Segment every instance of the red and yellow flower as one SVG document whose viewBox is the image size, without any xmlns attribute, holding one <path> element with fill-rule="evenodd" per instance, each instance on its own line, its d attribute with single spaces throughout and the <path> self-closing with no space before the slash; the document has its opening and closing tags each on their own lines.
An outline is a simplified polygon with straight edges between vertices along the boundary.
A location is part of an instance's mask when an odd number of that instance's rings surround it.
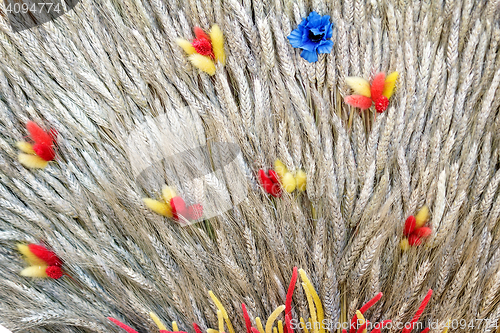
<svg viewBox="0 0 500 333">
<path fill-rule="evenodd" d="M 53 129 L 47 132 L 31 120 L 26 125 L 27 129 L 34 144 L 22 141 L 16 143 L 17 147 L 24 153 L 19 154 L 18 158 L 20 163 L 29 168 L 44 168 L 47 166 L 48 162 L 54 160 L 55 156 L 55 138 L 57 134 Z"/>
<path fill-rule="evenodd" d="M 55 253 L 49 250 L 42 245 L 32 244 L 27 245 L 23 244 L 17 244 L 18 250 L 21 254 L 23 254 L 26 261 L 30 266 L 24 269 L 19 273 L 23 276 L 45 278 L 59 279 L 65 274 L 62 269 L 62 262 Z"/>
<path fill-rule="evenodd" d="M 212 27 L 208 35 L 200 28 L 195 26 L 194 31 L 196 38 L 191 42 L 181 38 L 176 39 L 176 43 L 190 56 L 188 58 L 193 65 L 203 71 L 211 75 L 215 75 L 215 61 L 217 61 L 224 65 L 225 64 L 224 39 L 222 31 L 216 23 Z"/>
<path fill-rule="evenodd" d="M 394 72 L 386 77 L 385 72 L 379 72 L 374 78 L 371 84 L 365 79 L 358 77 L 347 77 L 346 82 L 354 92 L 354 95 L 349 95 L 344 98 L 345 103 L 364 110 L 370 108 L 374 104 L 377 112 L 380 113 L 384 112 L 388 106 L 389 100 L 393 93 L 398 75 L 398 72 Z"/>
</svg>

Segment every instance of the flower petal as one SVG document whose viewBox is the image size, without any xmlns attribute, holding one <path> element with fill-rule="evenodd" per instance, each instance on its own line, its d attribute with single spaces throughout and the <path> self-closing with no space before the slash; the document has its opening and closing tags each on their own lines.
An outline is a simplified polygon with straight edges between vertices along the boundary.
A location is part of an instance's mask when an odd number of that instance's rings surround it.
<svg viewBox="0 0 500 333">
<path fill-rule="evenodd" d="M 49 145 L 53 145 L 53 139 L 51 135 L 42 129 L 42 128 L 32 121 L 28 121 L 26 125 L 27 129 L 30 134 L 31 138 L 37 143 Z"/>
<path fill-rule="evenodd" d="M 302 43 L 302 36 L 301 29 L 294 29 L 287 38 L 292 46 L 292 47 L 296 48 L 300 48 Z"/>
<path fill-rule="evenodd" d="M 304 41 L 300 47 L 301 48 L 310 52 L 315 52 L 316 54 L 316 50 L 319 45 L 319 43 L 311 41 L 308 39 Z"/>
<path fill-rule="evenodd" d="M 415 235 L 419 237 L 420 238 L 425 238 L 430 236 L 432 232 L 432 230 L 430 228 L 426 227 L 422 227 L 414 231 Z"/>
<path fill-rule="evenodd" d="M 333 41 L 329 40 L 319 43 L 321 44 L 317 47 L 317 52 L 321 54 L 324 53 L 330 53 L 333 47 Z"/>
<path fill-rule="evenodd" d="M 170 217 L 170 218 L 173 216 L 171 208 L 167 203 L 162 202 L 148 198 L 143 198 L 143 201 L 146 206 L 154 212 L 158 214 L 163 216 Z"/>
<path fill-rule="evenodd" d="M 23 244 L 17 244 L 18 251 L 25 256 L 24 257 L 24 258 L 28 263 L 29 264 L 33 266 L 45 266 L 47 265 L 45 261 L 41 259 L 31 252 L 31 251 L 27 245 Z"/>
<path fill-rule="evenodd" d="M 414 231 L 415 227 L 415 217 L 412 215 L 411 215 L 406 219 L 403 232 L 405 236 L 408 236 Z"/>
<path fill-rule="evenodd" d="M 422 242 L 421 238 L 419 237 L 414 233 L 412 233 L 408 238 L 409 245 L 413 246 L 417 246 L 421 244 Z"/>
<path fill-rule="evenodd" d="M 209 57 L 198 54 L 193 54 L 188 57 L 188 58 L 192 64 L 193 65 L 199 69 L 205 72 L 210 75 L 214 75 L 216 70 L 216 68 L 214 63 Z"/>
<path fill-rule="evenodd" d="M 387 76 L 382 94 L 388 98 L 388 99 L 392 96 L 397 78 L 398 78 L 398 72 L 393 72 Z"/>
<path fill-rule="evenodd" d="M 62 266 L 62 262 L 53 251 L 47 249 L 45 246 L 41 245 L 33 244 L 29 244 L 28 247 L 31 252 L 32 253 L 36 256 L 42 260 L 46 262 L 46 265 L 51 266 Z"/>
<path fill-rule="evenodd" d="M 209 33 L 211 40 L 213 48 L 214 55 L 216 60 L 217 60 L 221 63 L 225 65 L 226 57 L 224 49 L 224 37 L 222 31 L 218 25 L 214 24 L 211 29 Z"/>
<path fill-rule="evenodd" d="M 356 94 L 357 94 L 370 98 L 371 94 L 370 85 L 368 81 L 362 78 L 358 77 L 346 77 L 346 82 L 349 86 L 354 92 Z"/>
<path fill-rule="evenodd" d="M 33 146 L 29 143 L 28 142 L 24 142 L 20 141 L 21 142 L 17 142 L 16 145 L 23 153 L 30 154 L 34 155 L 35 153 L 34 149 L 33 151 Z"/>
<path fill-rule="evenodd" d="M 316 62 L 318 60 L 318 56 L 316 52 L 317 51 L 313 51 L 303 50 L 301 53 L 301 57 L 302 57 L 306 60 L 312 63 L 312 62 Z"/>
<path fill-rule="evenodd" d="M 314 12 L 311 12 L 307 18 L 309 28 L 310 27 L 316 27 L 320 25 L 321 23 L 321 17 L 317 12 L 313 11 Z"/>
<path fill-rule="evenodd" d="M 130 327 L 111 317 L 107 317 L 107 319 L 114 323 L 116 325 L 123 329 L 128 333 L 139 333 Z"/>
<path fill-rule="evenodd" d="M 196 38 L 201 39 L 205 39 L 210 40 L 210 37 L 199 27 L 195 26 L 193 29 L 196 36 Z"/>
<path fill-rule="evenodd" d="M 45 278 L 49 276 L 46 273 L 46 268 L 49 266 L 29 266 L 21 271 L 20 274 L 22 276 L 32 277 Z"/>
<path fill-rule="evenodd" d="M 288 170 L 284 164 L 283 163 L 283 162 L 278 159 L 277 159 L 274 164 L 274 168 L 279 177 L 283 177 L 286 172 L 287 174 Z"/>
<path fill-rule="evenodd" d="M 297 187 L 299 190 L 300 191 L 305 191 L 306 189 L 307 178 L 306 173 L 302 170 L 298 170 L 295 176 L 296 184 L 297 182 Z"/>
<path fill-rule="evenodd" d="M 18 155 L 18 159 L 20 163 L 26 167 L 31 168 L 37 168 L 41 169 L 45 168 L 48 164 L 48 162 L 36 155 L 26 154 L 22 153 Z"/>
<path fill-rule="evenodd" d="M 292 174 L 291 172 L 287 172 L 281 180 L 281 183 L 284 189 L 289 193 L 293 192 L 295 189 L 297 185 L 295 178 Z"/>
<path fill-rule="evenodd" d="M 385 73 L 383 72 L 379 72 L 374 78 L 371 85 L 371 97 L 375 102 L 381 96 L 384 89 L 385 79 Z"/>
<path fill-rule="evenodd" d="M 317 28 L 312 28 L 309 30 L 312 34 L 316 35 L 320 35 L 320 34 L 324 33 L 324 28 L 325 27 L 321 26 Z"/>
<path fill-rule="evenodd" d="M 361 109 L 366 109 L 370 108 L 372 104 L 372 100 L 369 98 L 365 96 L 359 95 L 349 95 L 344 98 L 345 103 L 346 103 L 352 106 L 357 107 Z"/>
<path fill-rule="evenodd" d="M 195 53 L 196 53 L 196 51 L 189 41 L 186 40 L 181 38 L 178 38 L 174 41 L 189 55 Z"/>
<path fill-rule="evenodd" d="M 327 24 L 329 25 L 325 27 L 325 37 L 326 39 L 330 39 L 332 37 L 333 33 L 333 24 L 331 23 L 329 24 Z"/>
<path fill-rule="evenodd" d="M 425 204 L 419 211 L 415 217 L 416 221 L 416 228 L 420 228 L 424 226 L 427 222 L 429 219 L 429 210 L 427 206 Z"/>
<path fill-rule="evenodd" d="M 322 16 L 321 20 L 321 24 L 325 26 L 327 26 L 330 22 L 330 17 L 329 15 L 325 15 L 323 16 Z"/>
</svg>

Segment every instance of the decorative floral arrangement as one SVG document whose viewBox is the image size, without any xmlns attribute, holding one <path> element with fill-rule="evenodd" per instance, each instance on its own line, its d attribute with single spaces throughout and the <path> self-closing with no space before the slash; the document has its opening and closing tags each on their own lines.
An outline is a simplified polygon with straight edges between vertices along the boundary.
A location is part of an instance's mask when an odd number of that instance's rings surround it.
<svg viewBox="0 0 500 333">
<path fill-rule="evenodd" d="M 224 39 L 222 31 L 218 25 L 214 23 L 208 35 L 199 27 L 194 27 L 194 31 L 196 38 L 191 42 L 181 38 L 176 39 L 177 44 L 189 55 L 188 60 L 196 67 L 210 75 L 214 75 L 216 70 L 215 63 L 214 61 L 218 61 L 224 66 L 226 59 L 224 48 Z"/>
<path fill-rule="evenodd" d="M 302 281 L 303 290 L 306 297 L 310 316 L 307 322 L 314 328 L 314 332 L 322 333 L 326 332 L 324 309 L 320 298 L 304 270 L 294 267 L 291 280 L 287 291 L 285 304 L 277 307 L 270 315 L 264 325 L 259 317 L 255 317 L 255 325 L 253 325 L 244 303 L 241 306 L 247 333 L 293 333 L 292 321 L 294 320 L 292 316 L 292 297 L 299 274 Z M 379 293 L 361 307 L 352 318 L 350 322 L 349 327 L 349 333 L 366 333 L 370 322 L 364 317 L 364 313 L 382 298 L 383 294 Z M 211 290 L 209 294 L 217 309 L 218 329 L 207 328 L 207 333 L 220 333 L 224 332 L 235 333 L 233 325 L 223 304 L 215 295 Z M 432 295 L 433 291 L 430 289 L 411 320 L 404 328 L 401 333 L 407 333 L 411 332 L 411 328 L 417 323 L 424 311 Z M 168 330 L 155 313 L 150 312 L 150 316 L 153 321 L 158 327 L 160 333 L 169 333 L 174 332 L 185 333 L 184 331 L 180 331 L 176 322 L 172 322 L 172 331 Z M 114 318 L 109 317 L 107 318 L 128 333 L 138 333 L 137 331 Z M 393 322 L 390 320 L 384 320 L 376 325 L 370 333 L 380 333 L 383 328 Z M 300 323 L 304 328 L 304 332 L 308 332 L 306 322 L 303 317 L 300 317 Z M 193 322 L 193 327 L 196 333 L 203 333 L 198 325 Z M 283 326 L 283 320 L 277 320 L 283 312 L 284 324 Z M 425 328 L 422 333 L 428 332 L 430 328 Z M 348 330 L 343 329 L 342 332 L 347 333 Z"/>
<path fill-rule="evenodd" d="M 20 274 L 23 276 L 45 278 L 60 279 L 64 274 L 62 267 L 62 262 L 55 253 L 49 250 L 44 245 L 28 244 L 30 245 L 18 244 L 17 247 L 19 252 L 23 255 L 25 260 L 30 266 L 22 270 Z"/>
<path fill-rule="evenodd" d="M 320 16 L 317 12 L 313 11 L 309 15 L 308 17 L 303 19 L 296 29 L 292 31 L 288 37 L 288 39 L 293 48 L 302 48 L 301 57 L 312 63 L 318 61 L 318 54 L 330 53 L 333 47 L 333 41 L 331 40 L 333 28 L 333 23 L 330 22 L 330 16 L 328 15 Z"/>
<path fill-rule="evenodd" d="M 385 72 L 379 72 L 374 78 L 371 84 L 365 79 L 358 77 L 347 77 L 346 82 L 350 87 L 354 91 L 355 95 L 349 95 L 344 98 L 345 103 L 363 110 L 368 109 L 374 104 L 377 112 L 380 113 L 384 112 L 387 108 L 391 97 L 393 93 L 398 75 L 398 72 L 393 72 L 386 77 Z"/>
<path fill-rule="evenodd" d="M 167 217 L 172 218 L 181 223 L 186 219 L 192 221 L 200 219 L 203 214 L 203 208 L 201 204 L 195 204 L 187 206 L 182 198 L 177 195 L 174 189 L 168 186 L 164 186 L 162 190 L 162 199 L 161 201 L 148 198 L 142 198 L 145 205 L 157 214 Z"/>
<path fill-rule="evenodd" d="M 404 234 L 405 238 L 403 238 L 400 245 L 403 250 L 408 250 L 412 246 L 417 246 L 421 244 L 422 240 L 430 236 L 432 232 L 430 228 L 425 226 L 429 219 L 429 211 L 428 207 L 424 205 L 417 214 L 416 216 L 411 215 L 406 219 L 404 229 Z"/>
<path fill-rule="evenodd" d="M 266 192 L 276 197 L 280 197 L 282 193 L 281 191 L 281 187 L 290 193 L 297 189 L 302 192 L 306 189 L 307 176 L 303 170 L 298 170 L 294 173 L 290 172 L 284 164 L 278 159 L 275 162 L 274 169 L 269 169 L 267 175 L 264 170 L 260 169 L 258 174 L 259 180 Z"/>
<path fill-rule="evenodd" d="M 31 138 L 34 142 L 34 144 L 22 141 L 16 143 L 17 147 L 24 153 L 18 155 L 19 162 L 23 165 L 30 168 L 44 168 L 47 166 L 48 162 L 54 160 L 55 156 L 55 140 L 57 133 L 54 129 L 47 132 L 42 129 L 42 128 L 32 121 L 28 121 L 26 125 L 27 130 L 30 134 Z"/>
<path fill-rule="evenodd" d="M 365 321 L 410 320 L 429 287 L 435 291 L 419 322 L 445 324 L 449 318 L 475 324 L 457 331 L 492 332 L 500 319 L 500 57 L 500 11 L 498 0 L 450 1 L 164 1 L 84 1 L 58 20 L 16 33 L 8 28 L 12 13 L 1 14 L 0 109 L 0 215 L 2 324 L 15 332 L 115 332 L 119 328 L 105 318 L 110 315 L 143 333 L 154 324 L 146 313 L 156 311 L 170 330 L 198 331 L 187 319 L 198 322 L 203 333 L 230 332 L 229 319 L 237 333 L 285 333 L 291 320 L 346 322 L 354 316 Z M 41 240 L 64 261 L 61 267 L 41 259 L 33 265 L 22 260 L 16 244 Z M 315 295 L 298 273 L 290 308 L 286 289 L 295 264 L 307 271 L 323 307 L 317 306 Z M 177 195 L 164 196 L 156 180 L 167 172 L 169 182 L 197 195 L 194 202 L 176 186 Z M 214 141 L 234 144 L 236 153 L 221 154 Z M 365 313 L 362 305 L 381 290 L 385 295 Z M 209 288 L 221 300 L 229 317 L 207 297 Z M 202 214 L 203 221 L 183 229 L 177 225 Z M 419 218 L 422 200 L 428 203 L 431 217 Z M 272 312 L 276 316 L 266 332 L 266 322 Z M 281 155 L 287 167 L 273 163 Z M 178 161 L 186 166 L 187 173 L 178 169 Z M 252 166 L 265 162 L 262 172 Z M 65 276 L 54 281 L 60 269 Z"/>
</svg>

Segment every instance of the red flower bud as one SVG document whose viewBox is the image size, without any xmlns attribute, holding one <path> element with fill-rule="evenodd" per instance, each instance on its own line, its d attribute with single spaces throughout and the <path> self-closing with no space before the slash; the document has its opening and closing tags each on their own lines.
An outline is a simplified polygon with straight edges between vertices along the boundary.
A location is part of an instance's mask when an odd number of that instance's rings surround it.
<svg viewBox="0 0 500 333">
<path fill-rule="evenodd" d="M 61 278 L 64 275 L 61 268 L 57 266 L 48 266 L 45 271 L 46 273 L 50 278 L 57 279 Z"/>
<path fill-rule="evenodd" d="M 417 246 L 421 244 L 421 238 L 419 237 L 414 233 L 412 233 L 408 238 L 408 243 L 412 246 Z"/>
<path fill-rule="evenodd" d="M 406 219 L 406 220 L 404 228 L 404 234 L 405 236 L 409 236 L 414 230 L 415 229 L 416 221 L 415 217 L 412 215 Z"/>
<path fill-rule="evenodd" d="M 421 227 L 413 232 L 414 234 L 420 238 L 425 238 L 430 236 L 432 232 L 432 230 L 430 228 L 426 227 Z"/>
<path fill-rule="evenodd" d="M 206 56 L 210 56 L 213 60 L 214 56 L 214 55 L 211 42 L 209 39 L 203 38 L 198 38 L 193 40 L 192 45 L 198 54 Z"/>
<path fill-rule="evenodd" d="M 264 170 L 260 169 L 258 174 L 259 180 L 265 191 L 275 197 L 280 197 L 281 195 L 281 189 L 279 183 L 275 183 L 269 176 L 267 176 Z M 275 175 L 274 173 L 273 177 L 277 177 L 276 173 Z"/>
<path fill-rule="evenodd" d="M 43 144 L 35 144 L 34 146 L 33 144 L 33 149 L 37 155 L 46 161 L 52 161 L 55 157 L 55 152 L 52 146 L 47 145 Z"/>
<path fill-rule="evenodd" d="M 389 101 L 384 95 L 381 96 L 375 100 L 375 106 L 376 110 L 378 113 L 382 113 L 387 109 L 389 102 Z"/>
<path fill-rule="evenodd" d="M 49 250 L 42 245 L 33 244 L 29 244 L 28 247 L 31 252 L 36 256 L 44 261 L 50 266 L 62 266 L 62 262 L 57 256 L 55 253 Z"/>
</svg>

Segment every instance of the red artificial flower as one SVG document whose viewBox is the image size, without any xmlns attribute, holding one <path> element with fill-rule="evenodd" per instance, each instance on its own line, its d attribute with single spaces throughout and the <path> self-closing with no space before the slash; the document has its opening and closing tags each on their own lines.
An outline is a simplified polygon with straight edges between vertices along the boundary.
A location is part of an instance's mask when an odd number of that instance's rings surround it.
<svg viewBox="0 0 500 333">
<path fill-rule="evenodd" d="M 350 95 L 345 97 L 344 100 L 347 104 L 364 110 L 370 108 L 374 104 L 377 112 L 380 113 L 384 112 L 388 106 L 389 100 L 393 93 L 398 73 L 394 72 L 386 77 L 384 72 L 379 72 L 374 78 L 371 84 L 365 79 L 357 77 L 347 77 L 346 82 L 351 88 L 354 91 L 355 95 Z"/>
<path fill-rule="evenodd" d="M 432 231 L 429 227 L 422 226 L 418 228 L 417 222 L 415 216 L 411 215 L 406 219 L 403 233 L 407 238 L 409 246 L 417 246 L 421 244 L 423 239 L 427 238 L 431 235 Z"/>
<path fill-rule="evenodd" d="M 46 278 L 58 279 L 65 275 L 66 275 L 61 268 L 63 264 L 61 260 L 54 252 L 49 250 L 43 245 L 32 244 L 26 245 L 22 244 L 18 244 L 18 250 L 23 254 L 25 259 L 30 266 L 21 271 L 20 275 L 24 276 Z"/>
<path fill-rule="evenodd" d="M 179 220 L 181 216 L 189 220 L 196 220 L 200 218 L 203 214 L 203 208 L 201 204 L 195 204 L 187 207 L 183 199 L 177 196 L 172 198 L 169 203 L 171 207 L 174 219 Z"/>
<path fill-rule="evenodd" d="M 192 45 L 198 54 L 211 57 L 213 59 L 215 58 L 211 41 L 210 37 L 200 28 L 198 27 L 194 27 L 194 30 L 196 37 L 192 42 Z"/>
<path fill-rule="evenodd" d="M 269 170 L 269 176 L 267 175 L 266 174 L 264 170 L 260 169 L 258 175 L 261 184 L 266 192 L 270 194 L 275 197 L 280 197 L 281 195 L 281 189 L 278 176 L 274 170 Z"/>
</svg>

